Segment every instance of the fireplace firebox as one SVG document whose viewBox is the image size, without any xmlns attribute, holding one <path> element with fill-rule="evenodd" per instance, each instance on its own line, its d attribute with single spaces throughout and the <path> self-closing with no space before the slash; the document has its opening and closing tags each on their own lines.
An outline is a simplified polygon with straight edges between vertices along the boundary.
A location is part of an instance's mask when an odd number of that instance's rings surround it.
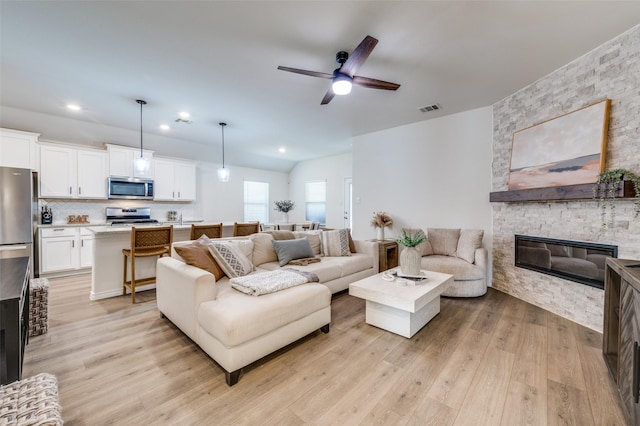
<svg viewBox="0 0 640 426">
<path fill-rule="evenodd" d="M 515 266 L 543 273 L 598 288 L 604 289 L 605 264 L 607 257 L 617 258 L 618 252 L 618 247 L 614 245 L 601 244 L 588 242 L 565 240 L 515 234 Z"/>
</svg>

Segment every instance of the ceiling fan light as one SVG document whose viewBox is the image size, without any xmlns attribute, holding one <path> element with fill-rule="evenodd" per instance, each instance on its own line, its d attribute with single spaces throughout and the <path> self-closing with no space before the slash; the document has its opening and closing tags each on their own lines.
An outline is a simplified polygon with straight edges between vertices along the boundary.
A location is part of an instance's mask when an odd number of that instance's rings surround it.
<svg viewBox="0 0 640 426">
<path fill-rule="evenodd" d="M 351 93 L 352 83 L 352 78 L 345 74 L 336 71 L 334 73 L 334 77 L 332 85 L 332 89 L 335 95 L 345 95 Z"/>
<path fill-rule="evenodd" d="M 219 182 L 228 182 L 230 174 L 229 169 L 227 169 L 224 167 L 220 167 L 219 169 L 218 167 L 217 173 Z"/>
</svg>

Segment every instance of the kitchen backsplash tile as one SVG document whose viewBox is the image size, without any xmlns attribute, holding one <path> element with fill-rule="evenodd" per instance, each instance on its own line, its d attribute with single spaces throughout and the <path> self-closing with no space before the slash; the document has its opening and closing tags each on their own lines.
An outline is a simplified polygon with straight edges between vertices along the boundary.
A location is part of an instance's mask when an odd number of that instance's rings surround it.
<svg viewBox="0 0 640 426">
<path fill-rule="evenodd" d="M 53 216 L 53 223 L 67 223 L 68 216 L 87 215 L 90 223 L 102 223 L 106 222 L 106 207 L 130 208 L 135 207 L 149 207 L 151 210 L 151 218 L 162 222 L 167 220 L 167 211 L 177 211 L 179 218 L 181 213 L 184 220 L 188 220 L 195 219 L 195 209 L 193 204 L 162 203 L 120 200 L 85 200 L 79 201 L 48 199 L 39 199 L 38 210 L 39 212 L 42 206 L 46 206 L 51 209 Z"/>
</svg>

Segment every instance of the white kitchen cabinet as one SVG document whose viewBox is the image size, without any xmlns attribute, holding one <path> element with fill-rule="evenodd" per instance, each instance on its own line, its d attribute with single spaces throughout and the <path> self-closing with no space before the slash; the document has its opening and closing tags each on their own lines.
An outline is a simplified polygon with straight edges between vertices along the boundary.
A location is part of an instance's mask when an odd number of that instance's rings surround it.
<svg viewBox="0 0 640 426">
<path fill-rule="evenodd" d="M 156 178 L 155 176 L 154 200 L 159 201 L 196 201 L 196 163 L 190 162 L 160 158 L 154 158 Z"/>
<path fill-rule="evenodd" d="M 37 170 L 37 152 L 36 143 L 40 134 L 9 129 L 0 129 L 0 166 L 32 169 Z"/>
<path fill-rule="evenodd" d="M 94 234 L 91 232 L 83 228 L 79 228 L 80 252 L 79 268 L 88 268 L 92 267 L 93 253 Z"/>
<path fill-rule="evenodd" d="M 76 198 L 77 194 L 77 158 L 75 149 L 62 146 L 45 145 L 41 145 L 40 150 L 41 161 L 39 178 L 40 184 L 40 196 L 45 197 L 68 198 Z"/>
<path fill-rule="evenodd" d="M 92 267 L 93 234 L 89 231 L 85 229 L 77 227 L 55 227 L 53 228 L 39 228 L 40 266 L 40 274 L 46 274 L 66 272 L 73 272 L 83 269 Z"/>
<path fill-rule="evenodd" d="M 79 150 L 77 153 L 77 185 L 79 198 L 93 198 L 102 199 L 107 198 L 107 154 L 102 151 L 89 151 Z"/>
<path fill-rule="evenodd" d="M 107 157 L 105 152 L 96 150 L 81 150 L 64 146 L 42 144 L 40 150 L 41 163 L 40 168 L 40 197 L 45 198 L 74 198 L 107 199 L 106 183 L 107 175 Z"/>
<path fill-rule="evenodd" d="M 124 177 L 128 178 L 132 177 L 139 178 L 154 178 L 154 170 L 153 151 L 143 150 L 143 154 L 151 163 L 150 167 L 146 174 L 141 174 L 135 171 L 133 166 L 134 160 L 140 156 L 140 150 L 138 149 L 114 145 L 106 144 L 109 160 L 109 176 Z"/>
</svg>

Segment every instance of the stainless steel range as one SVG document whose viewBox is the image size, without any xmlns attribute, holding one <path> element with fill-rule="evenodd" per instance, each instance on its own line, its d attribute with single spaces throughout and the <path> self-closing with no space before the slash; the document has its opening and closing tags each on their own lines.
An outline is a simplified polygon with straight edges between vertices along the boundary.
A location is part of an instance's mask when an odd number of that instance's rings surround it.
<svg viewBox="0 0 640 426">
<path fill-rule="evenodd" d="M 151 219 L 150 212 L 150 208 L 146 207 L 132 208 L 120 208 L 106 207 L 106 220 L 112 224 L 110 225 L 120 225 L 154 223 L 158 223 L 156 219 Z"/>
</svg>

